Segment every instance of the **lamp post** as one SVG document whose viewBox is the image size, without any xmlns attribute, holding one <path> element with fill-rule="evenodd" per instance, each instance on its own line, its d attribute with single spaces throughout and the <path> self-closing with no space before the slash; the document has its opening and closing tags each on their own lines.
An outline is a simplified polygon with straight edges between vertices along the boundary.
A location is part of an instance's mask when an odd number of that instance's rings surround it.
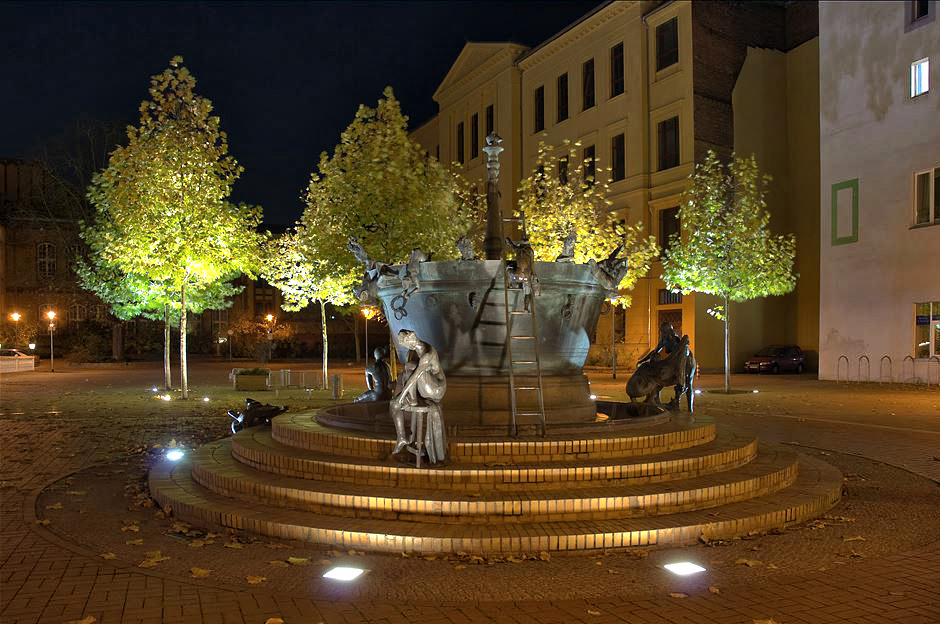
<svg viewBox="0 0 940 624">
<path fill-rule="evenodd" d="M 226 333 L 227 333 L 228 350 L 228 357 L 229 361 L 232 361 L 232 343 L 234 332 L 232 329 L 228 329 Z"/>
<path fill-rule="evenodd" d="M 21 317 L 20 313 L 14 311 L 14 312 L 10 314 L 10 318 L 14 323 L 15 328 L 14 335 L 14 347 L 16 346 L 16 342 L 19 338 L 18 329 L 18 322 Z"/>
<path fill-rule="evenodd" d="M 54 355 L 53 334 L 55 326 L 54 321 L 56 314 L 54 310 L 49 310 L 46 315 L 50 322 L 49 324 L 50 342 L 50 372 L 54 372 Z"/>
<path fill-rule="evenodd" d="M 365 356 L 366 366 L 368 366 L 369 359 L 368 340 L 368 321 L 376 315 L 376 309 L 371 307 L 363 307 L 361 310 L 363 316 L 365 320 Z"/>
<path fill-rule="evenodd" d="M 267 323 L 266 330 L 268 353 L 268 361 L 270 362 L 273 358 L 273 348 L 272 337 L 273 327 L 276 319 L 273 314 L 269 313 L 264 317 Z"/>
</svg>

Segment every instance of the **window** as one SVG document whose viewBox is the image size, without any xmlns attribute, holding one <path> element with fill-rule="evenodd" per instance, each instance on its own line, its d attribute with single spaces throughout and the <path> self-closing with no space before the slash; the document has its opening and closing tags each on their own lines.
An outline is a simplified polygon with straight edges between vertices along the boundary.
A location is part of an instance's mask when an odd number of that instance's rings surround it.
<svg viewBox="0 0 940 624">
<path fill-rule="evenodd" d="M 585 184 L 591 185 L 595 182 L 596 169 L 595 146 L 591 145 L 584 148 L 583 152 L 584 170 L 583 168 L 584 174 L 583 175 Z"/>
<path fill-rule="evenodd" d="M 100 322 L 107 321 L 108 317 L 108 310 L 107 306 L 103 305 L 96 305 L 94 308 L 95 320 Z"/>
<path fill-rule="evenodd" d="M 613 137 L 611 143 L 612 181 L 619 181 L 625 179 L 625 134 L 620 134 Z"/>
<path fill-rule="evenodd" d="M 486 109 L 485 114 L 485 118 L 486 136 L 490 135 L 494 130 L 494 105 L 490 105 Z"/>
<path fill-rule="evenodd" d="M 658 315 L 659 325 L 665 322 L 671 324 L 677 335 L 682 336 L 682 309 L 665 309 L 658 311 Z M 655 340 L 655 334 L 652 338 Z"/>
<path fill-rule="evenodd" d="M 479 131 L 478 114 L 474 113 L 471 118 L 471 148 L 470 157 L 471 159 L 476 158 L 479 154 Z"/>
<path fill-rule="evenodd" d="M 658 155 L 659 165 L 658 170 L 663 170 L 678 166 L 680 160 L 679 153 L 679 138 L 678 117 L 673 117 L 658 124 L 658 137 L 659 151 Z"/>
<path fill-rule="evenodd" d="M 595 103 L 594 70 L 594 59 L 592 58 L 583 63 L 582 70 L 582 110 L 586 110 L 593 107 Z"/>
<path fill-rule="evenodd" d="M 858 219 L 859 189 L 858 178 L 847 180 L 831 185 L 831 246 L 853 243 L 858 241 L 859 224 Z"/>
<path fill-rule="evenodd" d="M 677 18 L 674 18 L 662 24 L 656 28 L 656 70 L 659 71 L 677 63 L 679 59 Z"/>
<path fill-rule="evenodd" d="M 928 358 L 934 356 L 940 356 L 940 301 L 915 303 L 914 308 L 914 358 Z"/>
<path fill-rule="evenodd" d="M 912 17 L 912 21 L 918 20 L 927 16 L 929 12 L 929 4 L 928 0 L 913 0 L 911 3 Z"/>
<path fill-rule="evenodd" d="M 928 92 L 929 90 L 929 58 L 925 58 L 911 63 L 911 97 L 913 98 Z"/>
<path fill-rule="evenodd" d="M 610 96 L 611 98 L 624 92 L 624 67 L 623 44 L 619 43 L 610 49 Z"/>
<path fill-rule="evenodd" d="M 556 121 L 559 122 L 566 120 L 569 116 L 568 107 L 568 74 L 566 73 L 561 75 L 557 79 L 557 116 Z"/>
<path fill-rule="evenodd" d="M 914 224 L 919 225 L 940 222 L 940 167 L 915 174 L 914 195 Z"/>
<path fill-rule="evenodd" d="M 461 164 L 465 164 L 464 143 L 464 123 L 460 121 L 457 125 L 456 146 L 457 158 L 457 162 Z"/>
<path fill-rule="evenodd" d="M 53 277 L 56 272 L 56 249 L 54 244 L 47 242 L 40 242 L 37 246 L 37 269 L 39 277 L 43 279 L 47 279 Z"/>
<path fill-rule="evenodd" d="M 254 299 L 255 315 L 260 317 L 270 313 L 276 312 L 275 303 L 275 288 L 266 285 L 256 284 L 254 291 Z"/>
<path fill-rule="evenodd" d="M 539 132 L 545 129 L 544 102 L 544 86 L 539 86 L 534 93 L 534 132 Z"/>
<path fill-rule="evenodd" d="M 671 246 L 671 240 L 673 235 L 678 235 L 680 231 L 679 207 L 673 207 L 664 209 L 659 212 L 659 226 L 660 258 L 664 257 L 666 253 Z"/>
<path fill-rule="evenodd" d="M 558 166 L 558 177 L 559 181 L 562 185 L 566 185 L 568 182 L 568 157 L 563 157 L 559 159 Z"/>
<path fill-rule="evenodd" d="M 87 318 L 87 311 L 85 305 L 76 304 L 72 304 L 69 309 L 69 322 L 84 322 Z"/>
<path fill-rule="evenodd" d="M 660 305 L 674 305 L 682 303 L 682 295 L 681 291 L 675 292 L 668 289 L 659 289 L 658 293 L 659 295 L 658 300 Z"/>
</svg>

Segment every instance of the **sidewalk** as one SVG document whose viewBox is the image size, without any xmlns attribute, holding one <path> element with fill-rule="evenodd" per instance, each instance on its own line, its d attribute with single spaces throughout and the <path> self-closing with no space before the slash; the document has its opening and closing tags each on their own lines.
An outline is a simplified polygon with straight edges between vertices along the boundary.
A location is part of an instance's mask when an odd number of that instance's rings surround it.
<svg viewBox="0 0 940 624">
<path fill-rule="evenodd" d="M 35 521 L 35 498 L 47 484 L 85 467 L 117 458 L 111 428 L 136 432 L 142 439 L 161 427 L 161 422 L 138 423 L 133 414 L 95 410 L 107 383 L 117 387 L 146 386 L 154 371 L 83 371 L 49 380 L 32 373 L 20 380 L 2 379 L 0 440 L 0 622 L 139 622 L 262 622 L 276 616 L 288 623 L 403 622 L 526 622 L 755 623 L 772 619 L 779 624 L 829 622 L 894 622 L 932 624 L 940 622 L 940 540 L 914 551 L 837 567 L 768 584 L 750 583 L 709 591 L 707 578 L 676 581 L 674 593 L 636 594 L 625 586 L 622 593 L 604 600 L 488 602 L 484 599 L 438 604 L 422 604 L 418 586 L 414 603 L 394 604 L 354 600 L 337 590 L 335 601 L 325 601 L 257 589 L 215 587 L 201 580 L 172 577 L 125 562 L 104 560 L 80 545 L 68 543 Z M 759 435 L 762 439 L 867 456 L 940 481 L 940 429 L 940 391 L 834 384 L 787 376 L 735 377 L 734 386 L 760 389 L 759 393 L 728 395 L 707 392 L 699 396 L 698 407 L 741 430 Z M 622 396 L 625 378 L 611 383 L 592 373 L 592 387 L 598 395 Z M 217 365 L 197 367 L 192 378 L 206 384 L 216 376 Z M 87 401 L 88 411 L 63 413 L 56 406 Z M 705 389 L 719 387 L 720 379 L 702 376 Z"/>
</svg>

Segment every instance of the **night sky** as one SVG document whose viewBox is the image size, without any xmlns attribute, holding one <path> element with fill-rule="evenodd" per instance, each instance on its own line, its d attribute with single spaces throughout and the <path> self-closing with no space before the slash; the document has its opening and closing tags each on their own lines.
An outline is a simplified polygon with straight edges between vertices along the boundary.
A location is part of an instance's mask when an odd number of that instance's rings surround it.
<svg viewBox="0 0 940 624">
<path fill-rule="evenodd" d="M 415 128 L 438 110 L 431 97 L 466 41 L 512 41 L 535 46 L 593 8 L 598 2 L 436 2 L 146 3 L 120 2 L 12 3 L 0 1 L 0 109 L 3 113 L 0 135 L 0 158 L 29 158 L 81 118 L 119 124 L 136 123 L 139 102 L 147 97 L 150 76 L 163 70 L 177 53 L 197 78 L 197 92 L 212 100 L 230 140 L 230 151 L 246 169 L 235 188 L 234 199 L 263 205 L 266 221 L 276 225 L 294 222 L 302 210 L 300 195 L 322 150 L 332 150 L 360 102 L 374 105 L 386 84 L 391 85 Z"/>
</svg>

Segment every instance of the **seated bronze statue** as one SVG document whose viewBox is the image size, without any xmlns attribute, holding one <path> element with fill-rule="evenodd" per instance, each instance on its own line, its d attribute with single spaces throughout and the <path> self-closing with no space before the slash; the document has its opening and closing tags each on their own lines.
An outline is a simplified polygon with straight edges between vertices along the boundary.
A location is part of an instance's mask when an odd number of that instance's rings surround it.
<svg viewBox="0 0 940 624">
<path fill-rule="evenodd" d="M 412 352 L 405 366 L 389 408 L 395 426 L 397 442 L 393 454 L 398 453 L 407 448 L 416 455 L 419 467 L 422 454 L 426 453 L 430 464 L 438 463 L 446 459 L 447 447 L 444 421 L 440 403 L 446 391 L 446 382 L 437 352 L 431 345 L 419 339 L 413 331 L 401 330 L 398 334 L 398 343 Z M 419 427 L 415 426 L 419 414 L 424 416 L 425 427 L 419 440 Z M 411 432 L 406 431 L 405 415 L 411 415 Z"/>
<path fill-rule="evenodd" d="M 368 390 L 354 399 L 354 402 L 379 401 L 389 400 L 391 397 L 391 377 L 390 368 L 385 359 L 385 350 L 381 347 L 377 347 L 374 351 L 374 363 L 365 369 L 366 382 Z"/>
</svg>

